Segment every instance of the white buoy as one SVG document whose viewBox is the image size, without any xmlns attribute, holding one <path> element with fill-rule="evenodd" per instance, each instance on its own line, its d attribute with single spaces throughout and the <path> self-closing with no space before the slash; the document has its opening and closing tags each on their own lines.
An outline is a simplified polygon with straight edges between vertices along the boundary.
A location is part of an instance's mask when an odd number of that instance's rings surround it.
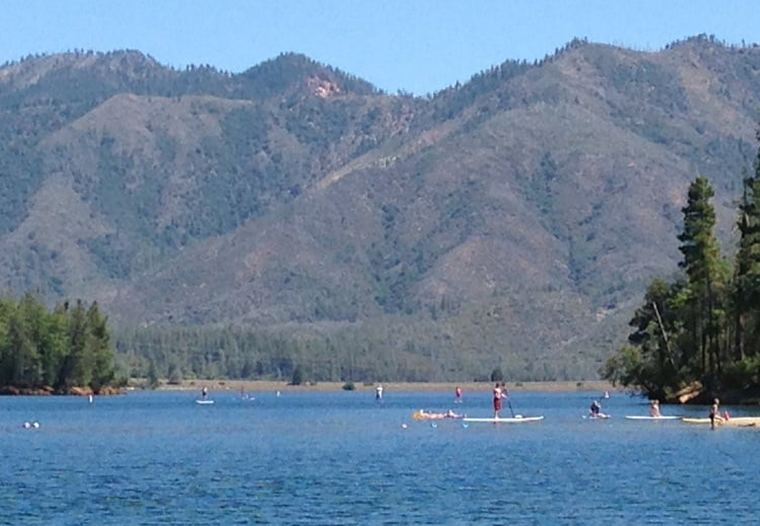
<svg viewBox="0 0 760 526">
<path fill-rule="evenodd" d="M 281 394 L 280 391 L 277 391 L 276 394 L 277 397 L 280 397 Z"/>
<path fill-rule="evenodd" d="M 36 422 L 36 421 L 32 423 L 32 427 L 36 429 L 40 427 L 40 426 L 39 422 Z"/>
<path fill-rule="evenodd" d="M 409 426 L 405 423 L 401 425 L 402 429 L 407 429 L 408 427 Z"/>
<path fill-rule="evenodd" d="M 31 423 L 29 422 L 24 422 L 22 426 L 22 427 L 26 429 L 30 429 L 31 427 Z"/>
</svg>

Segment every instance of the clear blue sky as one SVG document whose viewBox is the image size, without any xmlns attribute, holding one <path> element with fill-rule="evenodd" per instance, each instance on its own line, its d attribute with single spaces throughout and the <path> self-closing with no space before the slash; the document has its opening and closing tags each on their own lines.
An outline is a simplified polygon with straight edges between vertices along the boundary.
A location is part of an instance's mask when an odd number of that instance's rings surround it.
<svg viewBox="0 0 760 526">
<path fill-rule="evenodd" d="M 0 62 L 19 58 L 30 53 L 63 51 L 78 48 L 105 51 L 124 48 L 137 49 L 168 65 L 210 64 L 236 73 L 285 51 L 299 52 L 363 78 L 388 91 L 400 89 L 420 94 L 436 91 L 506 59 L 538 59 L 577 36 L 596 41 L 656 51 L 670 41 L 705 32 L 732 43 L 760 42 L 760 2 L 747 0 L 704 1 L 700 0 L 498 0 L 273 0 L 269 1 L 197 0 L 1 0 L 0 5 Z"/>
</svg>

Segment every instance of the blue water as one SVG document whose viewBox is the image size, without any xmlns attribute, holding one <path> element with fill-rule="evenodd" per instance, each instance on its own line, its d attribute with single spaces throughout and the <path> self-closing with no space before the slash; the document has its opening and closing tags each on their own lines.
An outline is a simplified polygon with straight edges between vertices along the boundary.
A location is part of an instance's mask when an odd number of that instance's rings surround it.
<svg viewBox="0 0 760 526">
<path fill-rule="evenodd" d="M 710 429 L 676 422 L 635 422 L 623 420 L 623 414 L 646 414 L 646 402 L 620 394 L 603 402 L 610 421 L 583 420 L 592 393 L 513 393 L 513 409 L 525 415 L 546 415 L 544 422 L 512 426 L 483 424 L 412 422 L 410 414 L 413 409 L 456 409 L 474 416 L 489 416 L 490 393 L 465 393 L 465 403 L 454 407 L 448 393 L 388 393 L 380 406 L 369 392 L 255 394 L 255 401 L 243 401 L 230 392 L 218 392 L 213 406 L 196 406 L 193 393 L 132 393 L 126 396 L 97 398 L 93 405 L 77 397 L 0 397 L 0 524 L 451 524 L 759 524 L 760 429 Z M 663 413 L 705 416 L 705 408 L 663 407 Z M 22 429 L 24 421 L 40 421 L 40 429 Z"/>
</svg>

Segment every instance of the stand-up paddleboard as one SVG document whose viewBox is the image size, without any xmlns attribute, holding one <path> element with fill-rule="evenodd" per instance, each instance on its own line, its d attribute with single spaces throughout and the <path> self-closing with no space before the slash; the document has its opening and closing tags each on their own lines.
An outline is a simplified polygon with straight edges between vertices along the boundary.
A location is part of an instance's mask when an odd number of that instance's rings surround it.
<svg viewBox="0 0 760 526">
<path fill-rule="evenodd" d="M 592 420 L 602 420 L 611 418 L 611 415 L 602 413 L 601 413 L 597 415 L 585 415 L 581 418 Z"/>
<path fill-rule="evenodd" d="M 625 416 L 625 419 L 631 420 L 642 421 L 653 421 L 678 420 L 682 418 L 678 416 L 661 416 L 657 417 L 649 416 Z"/>
<path fill-rule="evenodd" d="M 214 404 L 214 400 L 195 400 L 196 404 L 203 405 L 210 405 Z"/>
<path fill-rule="evenodd" d="M 732 427 L 760 427 L 760 417 L 731 417 L 730 419 L 716 418 L 715 423 L 716 425 Z M 682 418 L 683 423 L 693 424 L 710 425 L 710 418 Z"/>
<path fill-rule="evenodd" d="M 462 419 L 463 422 L 478 423 L 507 423 L 511 424 L 516 423 L 524 423 L 535 422 L 543 420 L 545 416 L 525 417 L 517 416 L 515 417 L 487 418 L 474 418 L 466 417 Z"/>
</svg>

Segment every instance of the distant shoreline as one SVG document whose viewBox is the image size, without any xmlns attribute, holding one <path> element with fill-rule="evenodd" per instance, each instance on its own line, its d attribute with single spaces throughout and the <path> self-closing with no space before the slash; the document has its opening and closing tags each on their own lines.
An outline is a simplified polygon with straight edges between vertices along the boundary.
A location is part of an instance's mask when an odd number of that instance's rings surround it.
<svg viewBox="0 0 760 526">
<path fill-rule="evenodd" d="M 342 391 L 344 382 L 318 382 L 313 384 L 291 385 L 283 381 L 243 380 L 184 380 L 177 384 L 162 383 L 158 390 L 163 391 L 186 391 L 199 390 L 205 387 L 212 391 L 274 391 L 319 392 Z M 409 391 L 453 391 L 458 385 L 465 392 L 479 392 L 490 391 L 493 382 L 455 382 L 380 382 L 372 383 L 354 382 L 355 391 L 374 391 L 376 385 L 382 384 L 386 393 Z M 509 391 L 562 392 L 597 391 L 601 394 L 607 391 L 621 391 L 608 382 L 600 380 L 580 381 L 528 382 L 505 382 Z"/>
</svg>

